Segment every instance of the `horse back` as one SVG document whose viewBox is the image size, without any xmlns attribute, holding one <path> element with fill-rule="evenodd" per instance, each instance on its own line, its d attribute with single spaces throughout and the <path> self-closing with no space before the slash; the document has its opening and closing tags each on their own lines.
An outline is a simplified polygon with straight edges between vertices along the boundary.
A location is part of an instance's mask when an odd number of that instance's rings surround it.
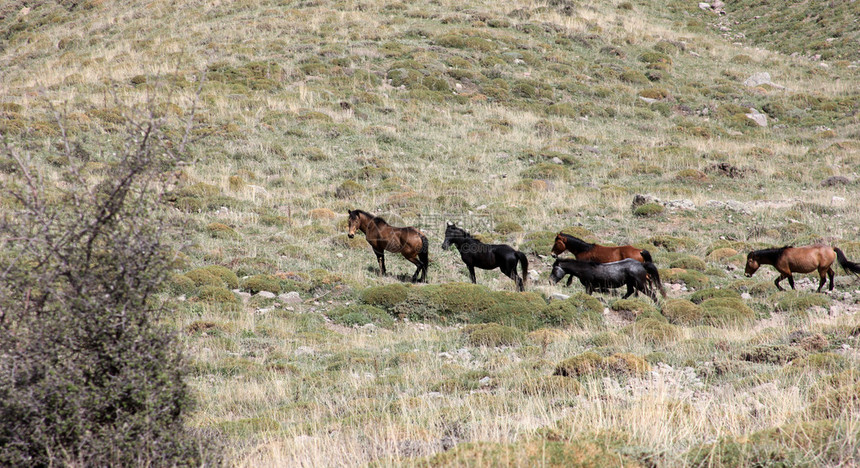
<svg viewBox="0 0 860 468">
<path fill-rule="evenodd" d="M 825 245 L 810 245 L 812 246 L 794 247 L 786 248 L 779 260 L 780 266 L 788 267 L 791 272 L 804 273 L 808 273 L 820 269 L 824 270 L 830 267 L 836 259 L 836 254 L 832 247 Z"/>
</svg>

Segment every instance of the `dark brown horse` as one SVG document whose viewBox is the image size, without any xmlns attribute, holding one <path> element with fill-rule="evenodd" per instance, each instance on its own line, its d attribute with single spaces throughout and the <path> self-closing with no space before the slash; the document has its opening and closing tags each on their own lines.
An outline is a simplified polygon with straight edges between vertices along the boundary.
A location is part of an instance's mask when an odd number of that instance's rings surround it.
<svg viewBox="0 0 860 468">
<path fill-rule="evenodd" d="M 813 245 L 811 246 L 797 247 L 787 246 L 753 251 L 748 254 L 745 272 L 746 277 L 751 277 L 762 264 L 773 265 L 781 275 L 773 282 L 780 291 L 784 290 L 779 284 L 783 279 L 787 278 L 792 289 L 795 289 L 792 273 L 810 273 L 817 270 L 820 277 L 820 282 L 817 292 L 821 292 L 828 276 L 829 278 L 829 290 L 834 290 L 834 272 L 831 266 L 838 259 L 839 264 L 848 272 L 860 276 L 860 264 L 850 262 L 839 248 L 823 245 Z"/>
<path fill-rule="evenodd" d="M 628 245 L 611 247 L 588 243 L 574 236 L 559 232 L 555 239 L 552 250 L 552 256 L 557 257 L 565 251 L 569 251 L 574 254 L 576 259 L 582 261 L 592 261 L 600 263 L 607 263 L 614 262 L 629 258 L 642 262 L 653 262 L 650 252 Z"/>
<path fill-rule="evenodd" d="M 418 267 L 412 277 L 412 282 L 418 281 L 419 272 L 421 275 L 420 282 L 426 282 L 427 268 L 429 264 L 428 251 L 428 241 L 425 235 L 413 227 L 395 227 L 390 225 L 383 219 L 361 210 L 349 210 L 348 237 L 353 238 L 356 230 L 362 231 L 377 257 L 380 270 L 380 276 L 385 275 L 384 251 L 388 251 L 402 254 L 405 258 Z"/>
</svg>

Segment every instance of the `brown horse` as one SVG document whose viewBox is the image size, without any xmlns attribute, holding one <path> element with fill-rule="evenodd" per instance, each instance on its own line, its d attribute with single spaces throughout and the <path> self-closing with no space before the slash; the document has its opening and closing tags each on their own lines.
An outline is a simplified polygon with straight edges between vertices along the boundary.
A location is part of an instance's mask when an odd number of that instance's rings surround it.
<svg viewBox="0 0 860 468">
<path fill-rule="evenodd" d="M 379 275 L 383 276 L 386 272 L 384 258 L 384 251 L 400 253 L 408 260 L 418 267 L 412 277 L 412 283 L 418 281 L 418 276 L 421 272 L 421 282 L 426 282 L 427 268 L 429 264 L 428 251 L 428 241 L 425 235 L 413 227 L 395 227 L 390 225 L 383 219 L 361 210 L 350 210 L 349 215 L 348 228 L 348 237 L 353 238 L 356 230 L 362 231 L 373 250 L 377 258 L 380 270 Z"/>
<path fill-rule="evenodd" d="M 630 245 L 611 247 L 588 243 L 574 236 L 559 232 L 555 239 L 552 250 L 552 256 L 557 257 L 566 250 L 574 254 L 576 259 L 582 261 L 592 261 L 600 263 L 607 263 L 614 262 L 629 258 L 642 262 L 653 262 L 650 253 L 646 250 L 637 248 Z"/>
<path fill-rule="evenodd" d="M 821 292 L 828 276 L 829 278 L 829 290 L 834 290 L 834 272 L 831 267 L 835 260 L 848 272 L 860 276 L 860 264 L 848 261 L 843 252 L 838 248 L 825 245 L 813 245 L 811 246 L 797 247 L 787 246 L 753 251 L 748 254 L 745 272 L 746 277 L 751 277 L 762 264 L 773 265 L 781 275 L 773 282 L 780 291 L 784 290 L 779 283 L 787 277 L 792 290 L 795 288 L 792 272 L 809 273 L 817 270 L 820 277 L 820 282 L 817 292 Z"/>
</svg>

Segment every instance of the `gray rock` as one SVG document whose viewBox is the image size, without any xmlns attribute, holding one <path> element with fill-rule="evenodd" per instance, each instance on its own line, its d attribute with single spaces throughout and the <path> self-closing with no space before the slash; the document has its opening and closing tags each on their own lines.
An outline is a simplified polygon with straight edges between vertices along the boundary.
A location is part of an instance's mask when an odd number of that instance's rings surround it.
<svg viewBox="0 0 860 468">
<path fill-rule="evenodd" d="M 552 163 L 559 164 L 563 164 L 563 161 L 558 157 L 553 157 L 551 160 Z"/>
<path fill-rule="evenodd" d="M 707 10 L 711 9 L 711 5 L 708 3 L 704 2 L 700 2 L 699 4 L 698 2 L 698 7 L 703 10 Z"/>
<path fill-rule="evenodd" d="M 744 85 L 750 87 L 754 87 L 758 86 L 762 84 L 771 84 L 771 75 L 767 72 L 759 72 L 752 75 L 743 82 Z"/>
<path fill-rule="evenodd" d="M 275 294 L 269 291 L 261 291 L 256 294 L 256 296 L 264 298 L 275 298 L 276 296 Z"/>
<path fill-rule="evenodd" d="M 315 351 L 311 348 L 306 346 L 300 346 L 295 350 L 293 354 L 296 356 L 309 355 L 314 355 Z"/>
<path fill-rule="evenodd" d="M 761 127 L 767 127 L 768 123 L 767 122 L 767 118 L 766 114 L 761 113 L 754 108 L 750 108 L 750 113 L 745 114 L 746 117 L 751 120 L 757 125 Z"/>
<path fill-rule="evenodd" d="M 287 303 L 301 303 L 302 300 L 298 292 L 293 291 L 279 294 L 278 297 L 282 302 Z"/>
<path fill-rule="evenodd" d="M 234 292 L 243 302 L 247 302 L 251 297 L 251 294 L 240 290 L 241 289 L 235 289 L 231 291 Z"/>
<path fill-rule="evenodd" d="M 570 296 L 565 294 L 559 293 L 552 293 L 554 294 L 550 295 L 550 300 L 564 300 L 570 298 Z"/>
<path fill-rule="evenodd" d="M 486 376 L 479 380 L 479 382 L 482 386 L 486 386 L 490 384 L 491 380 L 492 379 L 488 376 Z"/>
<path fill-rule="evenodd" d="M 681 199 L 679 200 L 675 200 L 667 201 L 663 203 L 666 208 L 671 210 L 692 211 L 696 209 L 696 207 L 692 200 L 686 199 Z"/>
<path fill-rule="evenodd" d="M 648 104 L 654 103 L 658 101 L 657 99 L 645 97 L 643 96 L 639 96 L 639 99 Z"/>
<path fill-rule="evenodd" d="M 631 204 L 631 208 L 635 210 L 639 206 L 649 203 L 660 203 L 660 200 L 656 197 L 652 195 L 648 194 L 635 194 L 633 200 Z"/>
<path fill-rule="evenodd" d="M 748 300 L 752 298 L 751 294 L 745 292 L 741 294 L 741 298 L 745 300 Z"/>
</svg>

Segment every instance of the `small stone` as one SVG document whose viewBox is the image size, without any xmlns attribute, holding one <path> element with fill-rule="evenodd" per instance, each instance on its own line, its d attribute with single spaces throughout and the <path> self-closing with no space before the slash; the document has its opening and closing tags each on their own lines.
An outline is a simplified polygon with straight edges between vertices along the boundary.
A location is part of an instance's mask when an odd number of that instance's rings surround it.
<svg viewBox="0 0 860 468">
<path fill-rule="evenodd" d="M 315 351 L 311 348 L 306 346 L 300 346 L 294 351 L 294 355 L 296 356 L 309 355 L 314 355 Z"/>
<path fill-rule="evenodd" d="M 569 298 L 570 298 L 570 296 L 565 294 L 559 293 L 552 293 L 554 294 L 550 295 L 550 300 L 565 300 Z"/>
<path fill-rule="evenodd" d="M 486 376 L 479 380 L 479 382 L 482 386 L 486 386 L 490 384 L 491 380 L 492 379 L 488 376 Z"/>
<path fill-rule="evenodd" d="M 645 97 L 643 96 L 639 96 L 639 99 L 648 104 L 654 103 L 658 101 L 657 99 Z"/>
<path fill-rule="evenodd" d="M 743 82 L 744 85 L 748 87 L 754 87 L 758 86 L 762 84 L 770 84 L 771 80 L 771 75 L 767 72 L 759 72 L 752 75 Z"/>
<path fill-rule="evenodd" d="M 745 300 L 748 300 L 752 298 L 752 295 L 746 292 L 745 292 L 741 294 L 741 298 Z"/>
<path fill-rule="evenodd" d="M 711 9 L 711 5 L 708 3 L 704 2 L 700 2 L 699 4 L 698 2 L 698 7 L 703 10 L 707 10 Z"/>
<path fill-rule="evenodd" d="M 177 299 L 178 301 L 183 302 L 186 300 L 186 296 L 184 294 L 177 297 Z"/>
<path fill-rule="evenodd" d="M 560 158 L 556 156 L 551 159 L 551 162 L 557 164 L 563 164 L 563 162 Z"/>
<path fill-rule="evenodd" d="M 275 298 L 276 296 L 275 294 L 269 291 L 259 291 L 256 295 L 256 296 L 264 298 Z"/>
<path fill-rule="evenodd" d="M 746 117 L 751 120 L 757 125 L 761 127 L 767 127 L 768 123 L 767 122 L 767 116 L 761 113 L 754 108 L 750 108 L 750 113 L 745 114 Z"/>
</svg>

